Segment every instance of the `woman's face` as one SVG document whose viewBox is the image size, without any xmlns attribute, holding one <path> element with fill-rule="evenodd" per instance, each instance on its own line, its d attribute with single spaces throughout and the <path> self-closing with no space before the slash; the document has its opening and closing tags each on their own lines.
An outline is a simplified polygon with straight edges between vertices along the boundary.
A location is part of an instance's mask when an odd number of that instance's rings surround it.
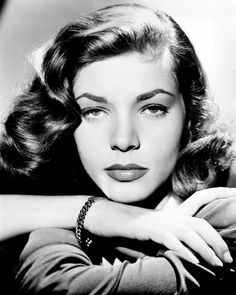
<svg viewBox="0 0 236 295">
<path fill-rule="evenodd" d="M 82 121 L 74 134 L 79 154 L 85 169 L 91 178 L 108 197 L 119 202 L 130 203 L 144 200 L 163 184 L 171 174 L 175 165 L 179 149 L 185 117 L 185 107 L 171 70 L 167 67 L 164 58 L 153 61 L 148 60 L 145 56 L 137 53 L 126 54 L 93 63 L 86 66 L 77 73 L 73 89 L 74 94 L 82 112 Z"/>
</svg>

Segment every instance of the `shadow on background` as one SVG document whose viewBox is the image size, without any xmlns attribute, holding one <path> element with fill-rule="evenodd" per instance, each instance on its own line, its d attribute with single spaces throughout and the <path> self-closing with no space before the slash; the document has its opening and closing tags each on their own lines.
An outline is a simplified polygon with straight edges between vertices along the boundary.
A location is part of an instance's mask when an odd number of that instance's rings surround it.
<svg viewBox="0 0 236 295">
<path fill-rule="evenodd" d="M 9 1 L 5 0 L 1 0 L 0 3 L 0 21 L 1 19 L 1 18 L 6 6 L 6 3 Z"/>
</svg>

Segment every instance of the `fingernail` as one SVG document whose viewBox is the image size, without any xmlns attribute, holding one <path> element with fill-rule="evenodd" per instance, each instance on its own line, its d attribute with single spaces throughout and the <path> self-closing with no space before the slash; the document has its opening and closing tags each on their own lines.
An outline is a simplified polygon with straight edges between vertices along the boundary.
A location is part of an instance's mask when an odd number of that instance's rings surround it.
<svg viewBox="0 0 236 295">
<path fill-rule="evenodd" d="M 214 265 L 222 267 L 223 265 L 222 261 L 216 256 L 213 256 L 213 257 L 212 261 Z"/>
<path fill-rule="evenodd" d="M 227 251 L 223 254 L 223 258 L 226 263 L 232 263 L 233 261 L 232 257 L 231 256 L 229 251 Z"/>
<path fill-rule="evenodd" d="M 195 257 L 191 257 L 192 262 L 196 264 L 199 264 L 199 260 Z"/>
<path fill-rule="evenodd" d="M 198 264 L 199 264 L 199 260 L 190 252 L 188 256 L 189 256 L 189 258 L 193 263 Z"/>
</svg>

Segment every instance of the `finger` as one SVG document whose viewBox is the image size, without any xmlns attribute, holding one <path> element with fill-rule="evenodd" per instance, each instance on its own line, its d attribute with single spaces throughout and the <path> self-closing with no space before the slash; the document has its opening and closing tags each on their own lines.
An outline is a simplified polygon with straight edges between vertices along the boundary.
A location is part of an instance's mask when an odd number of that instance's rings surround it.
<svg viewBox="0 0 236 295">
<path fill-rule="evenodd" d="M 175 251 L 187 259 L 188 259 L 194 263 L 199 263 L 199 261 L 192 252 L 179 241 L 176 236 L 169 231 L 165 230 L 163 232 L 159 231 L 158 235 L 154 235 L 153 240 L 153 241 L 163 245 L 167 248 L 171 250 Z"/>
<path fill-rule="evenodd" d="M 211 188 L 202 190 L 195 193 L 182 203 L 177 209 L 177 211 L 181 214 L 185 215 L 192 216 L 203 206 L 215 200 L 220 199 L 235 197 L 236 197 L 236 188 L 216 187 L 218 188 Z"/>
<path fill-rule="evenodd" d="M 183 236 L 181 240 L 189 247 L 195 252 L 199 254 L 206 262 L 214 266 L 223 266 L 223 264 L 221 260 L 217 257 L 215 253 L 202 237 L 195 232 L 193 231 L 191 231 L 191 232 L 184 236 Z"/>
<path fill-rule="evenodd" d="M 224 262 L 227 263 L 231 263 L 233 260 L 230 254 L 228 247 L 226 243 L 220 235 L 209 223 L 202 219 L 199 219 L 195 226 L 196 230 L 196 231 L 203 239 L 213 250 L 218 257 Z"/>
<path fill-rule="evenodd" d="M 236 197 L 236 188 L 222 187 L 217 187 L 213 188 L 210 188 L 204 191 L 207 191 L 208 194 L 211 199 L 211 201 L 215 199 L 220 198 Z M 203 191 L 203 190 L 201 191 L 199 191 L 199 193 Z"/>
</svg>

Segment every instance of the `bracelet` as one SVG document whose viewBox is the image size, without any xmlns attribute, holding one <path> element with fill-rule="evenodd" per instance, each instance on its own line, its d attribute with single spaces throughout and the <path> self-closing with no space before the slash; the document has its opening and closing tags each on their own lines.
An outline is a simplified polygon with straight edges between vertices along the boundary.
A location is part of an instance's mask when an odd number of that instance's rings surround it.
<svg viewBox="0 0 236 295">
<path fill-rule="evenodd" d="M 100 197 L 92 196 L 93 197 L 89 197 L 89 198 L 85 203 L 81 209 L 78 215 L 78 217 L 76 223 L 75 231 L 75 235 L 81 247 L 83 246 L 90 247 L 91 243 L 92 245 L 92 240 L 90 237 L 86 237 L 85 234 L 84 225 L 84 221 L 87 213 L 89 209 L 92 205 L 97 199 L 104 199 L 104 197 Z"/>
</svg>

